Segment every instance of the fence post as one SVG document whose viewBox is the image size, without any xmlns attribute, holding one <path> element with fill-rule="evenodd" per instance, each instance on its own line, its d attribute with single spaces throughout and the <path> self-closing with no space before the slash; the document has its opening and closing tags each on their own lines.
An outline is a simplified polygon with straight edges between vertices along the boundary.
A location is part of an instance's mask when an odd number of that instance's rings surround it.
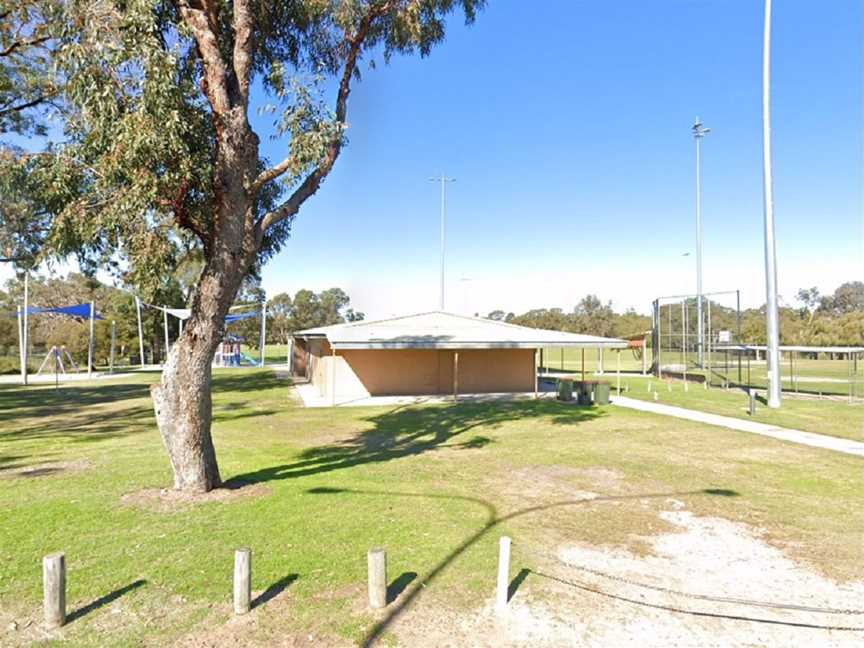
<svg viewBox="0 0 864 648">
<path fill-rule="evenodd" d="M 374 547 L 369 549 L 367 554 L 368 570 L 368 595 L 370 608 L 379 609 L 386 607 L 386 587 L 387 583 L 386 570 L 386 552 L 384 548 L 380 547 Z"/>
<path fill-rule="evenodd" d="M 510 564 L 511 548 L 511 539 L 506 536 L 502 536 L 499 541 L 499 555 L 497 579 L 496 600 L 496 607 L 499 612 L 504 611 L 508 605 L 509 583 Z"/>
<path fill-rule="evenodd" d="M 65 570 L 65 557 L 63 553 L 56 553 L 43 556 L 43 606 L 45 625 L 49 628 L 57 628 L 63 626 L 66 620 L 65 601 L 66 577 Z"/>
<path fill-rule="evenodd" d="M 251 603 L 251 549 L 247 548 L 239 548 L 235 550 L 234 571 L 234 584 L 233 588 L 234 610 L 235 614 L 240 615 L 250 612 Z"/>
</svg>

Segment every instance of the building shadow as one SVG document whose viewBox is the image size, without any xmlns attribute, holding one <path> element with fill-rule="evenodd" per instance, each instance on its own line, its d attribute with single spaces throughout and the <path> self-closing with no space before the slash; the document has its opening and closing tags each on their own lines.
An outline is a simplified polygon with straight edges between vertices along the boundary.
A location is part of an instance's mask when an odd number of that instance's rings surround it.
<svg viewBox="0 0 864 648">
<path fill-rule="evenodd" d="M 143 579 L 138 579 L 95 600 L 71 612 L 66 618 L 66 622 L 70 623 L 88 614 L 113 602 L 126 594 L 139 588 L 145 585 L 147 581 Z"/>
</svg>

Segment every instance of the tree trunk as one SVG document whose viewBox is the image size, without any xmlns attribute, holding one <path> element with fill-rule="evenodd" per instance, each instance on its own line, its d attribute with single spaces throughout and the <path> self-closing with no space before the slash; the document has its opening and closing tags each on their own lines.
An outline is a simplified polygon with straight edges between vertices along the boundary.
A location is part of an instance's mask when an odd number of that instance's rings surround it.
<svg viewBox="0 0 864 648">
<path fill-rule="evenodd" d="M 240 238 L 240 242 L 226 245 L 211 258 L 201 275 L 191 309 L 192 313 L 185 326 L 182 335 L 172 349 L 163 370 L 160 384 L 150 387 L 157 423 L 173 469 L 175 489 L 191 492 L 206 492 L 222 485 L 211 434 L 212 407 L 211 388 L 212 359 L 224 335 L 224 319 L 249 266 L 253 252 L 242 252 L 249 239 Z"/>
<path fill-rule="evenodd" d="M 175 489 L 192 492 L 206 492 L 221 485 L 221 481 L 211 434 L 212 405 L 211 390 L 211 365 L 214 354 L 224 335 L 224 319 L 257 252 L 258 244 L 255 232 L 254 197 L 246 193 L 257 174 L 258 139 L 249 126 L 243 105 L 216 116 L 217 149 L 214 167 L 214 195 L 215 229 L 212 237 L 204 245 L 207 262 L 197 283 L 189 318 L 182 335 L 170 353 L 159 384 L 150 387 L 157 423 L 173 469 Z"/>
</svg>

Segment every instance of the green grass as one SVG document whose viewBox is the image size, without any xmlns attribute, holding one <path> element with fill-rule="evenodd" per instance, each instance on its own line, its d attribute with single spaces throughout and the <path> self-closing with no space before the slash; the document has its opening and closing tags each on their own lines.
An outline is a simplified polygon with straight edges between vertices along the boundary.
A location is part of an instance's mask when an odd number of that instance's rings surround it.
<svg viewBox="0 0 864 648">
<path fill-rule="evenodd" d="M 764 392 L 759 392 L 755 417 L 749 415 L 749 397 L 743 389 L 713 387 L 707 390 L 700 384 L 689 384 L 686 392 L 682 380 L 659 380 L 655 378 L 629 375 L 621 378 L 622 389 L 630 388 L 622 394 L 642 400 L 653 401 L 653 391 L 657 392 L 658 402 L 701 411 L 817 433 L 864 441 L 864 404 L 859 400 L 850 404 L 846 399 L 828 399 L 804 398 L 785 395 L 780 409 L 767 408 L 764 399 Z M 612 380 L 614 389 L 614 377 L 606 376 Z"/>
<path fill-rule="evenodd" d="M 301 409 L 290 399 L 287 385 L 267 370 L 224 370 L 214 374 L 214 434 L 223 477 L 244 486 L 231 498 L 167 510 L 124 503 L 123 496 L 169 485 L 171 473 L 154 424 L 147 386 L 155 374 L 61 387 L 0 385 L 0 645 L 16 645 L 41 635 L 23 626 L 39 618 L 41 555 L 62 549 L 67 555 L 69 611 L 84 609 L 59 635 L 71 646 L 173 645 L 194 636 L 196 645 L 299 643 L 345 644 L 379 636 L 392 643 L 391 615 L 401 612 L 398 603 L 384 616 L 371 616 L 364 607 L 365 551 L 374 544 L 387 546 L 390 579 L 417 573 L 400 600 L 420 592 L 407 613 L 442 618 L 481 607 L 493 593 L 497 536 L 507 532 L 520 545 L 546 552 L 571 541 L 647 552 L 644 535 L 667 529 L 657 515 L 673 496 L 697 514 L 719 516 L 764 528 L 765 537 L 792 556 L 838 579 L 860 578 L 864 502 L 859 459 L 694 423 L 612 408 L 583 409 L 551 401 L 475 403 L 421 407 Z M 253 612 L 255 623 L 233 623 L 230 611 L 232 549 L 246 545 L 253 549 L 253 590 L 276 594 Z M 590 504 L 580 498 L 586 489 L 602 496 Z M 514 574 L 526 560 L 517 554 Z M 22 630 L 7 629 L 14 618 Z"/>
</svg>

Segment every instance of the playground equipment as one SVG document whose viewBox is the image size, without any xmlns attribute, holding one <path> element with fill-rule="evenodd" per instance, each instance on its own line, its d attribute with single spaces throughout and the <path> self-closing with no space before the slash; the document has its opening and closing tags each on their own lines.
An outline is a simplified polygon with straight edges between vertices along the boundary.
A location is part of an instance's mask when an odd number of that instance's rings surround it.
<svg viewBox="0 0 864 648">
<path fill-rule="evenodd" d="M 25 295 L 25 308 L 18 307 L 18 328 L 22 383 L 27 386 L 28 338 L 28 315 L 51 314 L 69 316 L 89 321 L 88 354 L 87 360 L 88 370 L 88 378 L 92 377 L 94 346 L 94 324 L 96 319 L 103 319 L 96 312 L 94 302 L 85 303 L 66 306 L 40 308 L 27 305 L 27 299 Z M 42 364 L 42 367 L 57 347 L 52 347 Z M 71 361 L 71 358 L 67 350 L 66 354 Z M 59 356 L 55 353 L 55 359 Z"/>
<path fill-rule="evenodd" d="M 170 345 L 168 317 L 169 315 L 178 319 L 179 329 L 178 337 L 182 335 L 184 322 L 191 316 L 191 309 L 177 308 L 148 304 L 135 296 L 141 366 L 145 365 L 144 356 L 143 327 L 141 315 L 142 307 L 154 309 L 162 312 L 165 355 L 166 361 Z M 245 361 L 253 365 L 264 366 L 266 338 L 266 303 L 260 304 L 246 304 L 235 306 L 231 310 L 251 308 L 255 309 L 250 311 L 229 313 L 224 320 L 226 327 L 235 322 L 260 316 L 260 338 L 259 343 L 260 357 L 259 362 L 244 354 Z M 221 357 L 230 358 L 232 354 L 224 351 L 220 345 L 215 356 L 221 359 L 213 362 L 219 366 L 240 366 L 238 365 L 224 364 Z M 227 336 L 223 344 L 227 343 L 231 336 Z"/>
<path fill-rule="evenodd" d="M 63 361 L 64 357 L 68 360 L 70 366 L 74 369 L 76 373 L 80 373 L 79 368 L 64 344 L 58 348 L 55 344 L 47 353 L 36 374 L 41 375 L 49 361 L 53 359 L 53 363 L 54 373 L 61 373 L 65 375 L 67 372 Z"/>
</svg>

